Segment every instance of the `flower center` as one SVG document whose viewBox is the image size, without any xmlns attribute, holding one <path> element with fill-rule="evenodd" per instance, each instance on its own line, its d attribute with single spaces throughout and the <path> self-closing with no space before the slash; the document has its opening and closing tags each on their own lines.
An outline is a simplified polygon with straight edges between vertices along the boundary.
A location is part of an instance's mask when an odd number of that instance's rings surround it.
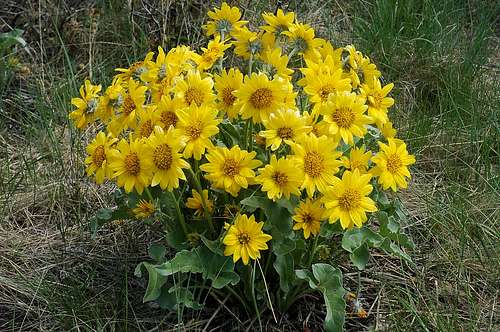
<svg viewBox="0 0 500 332">
<path fill-rule="evenodd" d="M 172 150 L 169 145 L 165 144 L 161 144 L 163 145 L 160 145 L 155 148 L 153 160 L 157 168 L 162 170 L 166 170 L 170 169 L 172 162 Z"/>
<path fill-rule="evenodd" d="M 186 131 L 191 140 L 194 140 L 200 137 L 202 132 L 202 123 L 199 121 L 195 121 L 195 122 L 191 124 L 192 125 L 188 127 L 187 126 Z"/>
<path fill-rule="evenodd" d="M 152 125 L 151 120 L 147 120 L 141 125 L 140 130 L 140 137 L 146 137 L 146 138 L 150 136 L 153 130 L 153 126 Z"/>
<path fill-rule="evenodd" d="M 286 127 L 282 127 L 277 130 L 277 136 L 281 138 L 282 139 L 292 139 L 294 133 L 292 128 Z"/>
<path fill-rule="evenodd" d="M 232 25 L 230 21 L 226 19 L 222 19 L 218 21 L 216 25 L 216 29 L 217 31 L 227 33 L 225 32 L 230 32 L 232 28 Z"/>
<path fill-rule="evenodd" d="M 261 109 L 269 107 L 273 99 L 273 94 L 271 90 L 267 88 L 260 88 L 253 92 L 250 98 L 250 101 L 253 107 L 257 109 Z"/>
<path fill-rule="evenodd" d="M 104 146 L 102 145 L 98 145 L 100 146 L 97 146 L 93 153 L 92 158 L 93 162 L 98 168 L 102 166 L 102 164 L 106 159 Z"/>
<path fill-rule="evenodd" d="M 249 243 L 251 239 L 250 240 L 250 236 L 246 233 L 242 233 L 238 234 L 238 240 L 241 245 L 244 245 Z"/>
<path fill-rule="evenodd" d="M 225 160 L 223 167 L 223 173 L 227 176 L 233 177 L 238 174 L 239 174 L 240 167 L 238 162 L 231 158 L 229 158 Z"/>
<path fill-rule="evenodd" d="M 323 164 L 324 160 L 322 156 L 318 153 L 315 151 L 309 151 L 311 152 L 307 152 L 304 158 L 304 170 L 306 174 L 314 178 L 319 176 L 323 170 Z"/>
<path fill-rule="evenodd" d="M 91 99 L 87 101 L 87 107 L 85 111 L 86 114 L 92 114 L 97 110 L 98 102 L 96 98 L 91 98 Z"/>
<path fill-rule="evenodd" d="M 304 223 L 308 225 L 310 225 L 314 220 L 313 216 L 309 213 L 304 213 L 303 218 L 302 216 L 303 222 Z"/>
<path fill-rule="evenodd" d="M 202 55 L 202 61 L 207 64 L 211 64 L 215 61 L 216 53 L 211 51 L 208 51 Z"/>
<path fill-rule="evenodd" d="M 123 112 L 127 117 L 136 107 L 136 106 L 132 98 L 128 95 L 125 99 L 123 103 Z"/>
<path fill-rule="evenodd" d="M 163 111 L 160 116 L 161 123 L 162 121 L 165 129 L 167 129 L 171 126 L 175 127 L 178 121 L 178 117 L 177 116 L 174 112 L 168 111 Z"/>
<path fill-rule="evenodd" d="M 133 152 L 132 152 L 126 156 L 124 160 L 125 166 L 127 173 L 134 176 L 139 174 L 140 170 L 140 162 L 137 153 Z"/>
<path fill-rule="evenodd" d="M 184 98 L 186 104 L 191 105 L 194 101 L 197 106 L 201 106 L 202 103 L 204 98 L 203 99 L 203 94 L 199 89 L 190 87 L 186 90 Z"/>
<path fill-rule="evenodd" d="M 229 88 L 224 88 L 222 92 L 222 99 L 225 105 L 228 106 L 232 106 L 234 103 L 236 99 L 236 98 L 232 93 L 234 90 L 232 88 L 228 87 Z"/>
<path fill-rule="evenodd" d="M 352 170 L 356 169 L 363 170 L 365 169 L 365 166 L 363 162 L 359 160 L 351 160 L 350 163 L 350 169 Z"/>
<path fill-rule="evenodd" d="M 331 115 L 333 120 L 340 128 L 344 128 L 345 129 L 350 128 L 353 123 L 355 119 L 355 115 L 350 108 L 345 107 L 341 107 L 341 108 L 335 110 L 333 114 Z"/>
<path fill-rule="evenodd" d="M 346 189 L 343 194 L 339 199 L 339 203 L 340 207 L 344 210 L 352 210 L 358 207 L 362 197 L 358 190 L 350 189 Z"/>
<path fill-rule="evenodd" d="M 380 105 L 384 97 L 383 97 L 377 93 L 372 94 L 374 95 L 368 96 L 368 98 L 367 99 L 370 106 L 375 107 L 373 108 L 378 108 Z"/>
<path fill-rule="evenodd" d="M 320 97 L 322 102 L 328 101 L 327 100 L 330 94 L 331 93 L 335 91 L 334 87 L 330 85 L 325 85 L 319 89 L 318 93 Z"/>
<path fill-rule="evenodd" d="M 304 38 L 300 37 L 297 37 L 294 42 L 294 48 L 296 48 L 299 52 L 303 52 L 307 50 L 309 47 L 308 43 L 307 42 Z"/>
<path fill-rule="evenodd" d="M 288 181 L 288 177 L 285 173 L 278 171 L 276 171 L 272 176 L 273 181 L 277 184 L 277 185 L 282 186 L 286 185 Z"/>
<path fill-rule="evenodd" d="M 403 164 L 400 157 L 396 154 L 392 154 L 387 157 L 387 169 L 389 172 L 394 174 L 395 173 L 403 166 Z"/>
</svg>

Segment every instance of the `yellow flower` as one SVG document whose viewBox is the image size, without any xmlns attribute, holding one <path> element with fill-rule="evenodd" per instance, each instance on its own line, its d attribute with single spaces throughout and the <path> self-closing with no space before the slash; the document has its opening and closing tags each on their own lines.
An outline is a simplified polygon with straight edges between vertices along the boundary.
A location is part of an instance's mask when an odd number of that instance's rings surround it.
<svg viewBox="0 0 500 332">
<path fill-rule="evenodd" d="M 263 121 L 264 127 L 267 129 L 259 134 L 266 139 L 266 148 L 270 146 L 272 151 L 277 150 L 283 142 L 292 142 L 296 140 L 296 138 L 310 131 L 311 127 L 306 125 L 305 118 L 301 116 L 299 112 L 292 109 L 281 109 L 276 112 L 271 114 L 268 119 Z"/>
<path fill-rule="evenodd" d="M 156 209 L 154 204 L 150 201 L 148 201 L 141 199 L 136 205 L 136 206 L 132 211 L 136 219 L 145 219 L 149 217 L 154 213 Z"/>
<path fill-rule="evenodd" d="M 309 238 L 311 234 L 315 236 L 319 234 L 321 223 L 325 211 L 321 204 L 320 200 L 312 200 L 308 199 L 305 201 L 301 201 L 294 211 L 294 214 L 292 218 L 295 222 L 293 229 L 298 230 L 302 229 L 305 239 Z"/>
<path fill-rule="evenodd" d="M 292 47 L 299 55 L 303 55 L 304 58 L 313 59 L 317 59 L 319 55 L 317 48 L 322 44 L 321 39 L 315 37 L 315 31 L 309 25 L 305 24 L 298 23 L 289 25 L 289 30 L 281 33 L 286 36 L 287 36 Z"/>
<path fill-rule="evenodd" d="M 216 36 L 213 40 L 209 41 L 207 48 L 202 48 L 203 52 L 196 62 L 198 66 L 198 70 L 206 70 L 211 68 L 218 59 L 224 56 L 224 51 L 230 47 L 231 47 L 231 44 L 225 44 L 223 40 L 221 43 L 220 36 Z"/>
<path fill-rule="evenodd" d="M 153 171 L 153 176 L 151 182 L 151 186 L 155 186 L 159 184 L 162 189 L 170 191 L 179 187 L 179 179 L 186 180 L 183 170 L 188 168 L 191 166 L 184 160 L 183 160 L 179 152 L 182 147 L 181 139 L 174 128 L 170 127 L 166 132 L 161 127 L 156 126 L 153 133 L 146 142 L 148 148 L 152 151 Z"/>
<path fill-rule="evenodd" d="M 299 187 L 302 183 L 303 179 L 303 174 L 295 168 L 294 162 L 291 160 L 283 158 L 277 159 L 275 155 L 272 155 L 270 163 L 263 168 L 259 168 L 259 175 L 256 177 L 256 181 L 262 185 L 262 191 L 267 193 L 268 197 L 274 201 L 281 198 L 283 196 L 288 199 L 290 198 L 290 194 L 294 194 L 300 197 L 300 192 Z"/>
<path fill-rule="evenodd" d="M 311 126 L 311 132 L 317 137 L 325 136 L 334 141 L 331 143 L 337 147 L 339 141 L 335 136 L 330 134 L 329 127 L 330 125 L 326 122 L 320 119 L 319 114 L 310 114 L 306 111 L 301 115 L 304 117 L 306 125 Z"/>
<path fill-rule="evenodd" d="M 115 79 L 112 83 L 106 90 L 103 96 L 100 97 L 97 112 L 98 117 L 104 122 L 107 123 L 112 119 L 119 110 L 124 100 L 125 92 L 124 88 L 122 84 L 119 79 Z"/>
<path fill-rule="evenodd" d="M 256 222 L 254 216 L 246 217 L 248 216 L 244 214 L 236 217 L 234 224 L 230 226 L 223 240 L 225 245 L 224 256 L 233 256 L 233 262 L 237 262 L 241 258 L 244 265 L 248 264 L 250 258 L 254 260 L 260 258 L 260 251 L 269 249 L 266 243 L 273 238 L 269 235 L 262 232 L 263 222 Z"/>
<path fill-rule="evenodd" d="M 103 183 L 106 178 L 110 178 L 111 174 L 111 170 L 109 167 L 107 159 L 108 159 L 108 153 L 111 146 L 115 143 L 117 139 L 110 136 L 101 131 L 97 135 L 93 141 L 88 145 L 86 149 L 88 156 L 85 160 L 87 176 L 95 175 L 95 180 L 97 184 Z"/>
<path fill-rule="evenodd" d="M 141 195 L 144 189 L 150 184 L 153 169 L 152 156 L 150 149 L 140 140 L 131 140 L 130 143 L 123 139 L 118 142 L 116 149 L 109 149 L 110 168 L 114 171 L 112 177 L 115 178 L 119 187 L 123 187 L 127 193 L 131 192 L 134 188 Z"/>
<path fill-rule="evenodd" d="M 157 106 L 157 112 L 159 115 L 159 122 L 164 130 L 168 130 L 171 126 L 175 128 L 177 127 L 178 120 L 177 111 L 184 107 L 182 100 L 177 98 L 173 98 L 169 95 L 164 95 L 161 99 Z"/>
<path fill-rule="evenodd" d="M 373 77 L 377 78 L 381 76 L 381 72 L 377 70 L 376 64 L 371 63 L 370 59 L 366 57 L 360 52 L 355 49 L 353 45 L 349 45 L 344 48 L 349 54 L 348 60 L 349 68 L 349 76 L 352 80 L 353 88 L 357 88 L 360 84 L 372 79 Z"/>
<path fill-rule="evenodd" d="M 261 73 L 257 74 L 252 72 L 251 76 L 245 76 L 244 83 L 238 90 L 233 93 L 238 99 L 235 106 L 239 109 L 243 119 L 253 118 L 252 119 L 254 123 L 259 123 L 268 118 L 271 113 L 284 106 L 286 94 L 288 93 L 288 88 L 284 81 L 280 79 L 274 79 L 270 81 L 265 74 Z"/>
<path fill-rule="evenodd" d="M 302 189 L 306 188 L 308 196 L 312 198 L 317 189 L 323 194 L 327 189 L 328 185 L 332 184 L 335 179 L 335 175 L 339 170 L 341 163 L 337 158 L 341 156 L 341 152 L 335 151 L 336 146 L 332 144 L 330 140 L 325 135 L 318 138 L 313 134 L 304 135 L 291 145 L 295 158 L 297 167 L 304 172 L 305 176 L 301 188 Z"/>
<path fill-rule="evenodd" d="M 213 80 L 209 77 L 202 78 L 199 71 L 189 71 L 185 78 L 177 81 L 173 90 L 177 98 L 178 98 L 184 101 L 185 106 L 189 106 L 193 104 L 200 106 L 204 104 L 212 106 L 215 99 L 212 89 L 213 87 Z"/>
<path fill-rule="evenodd" d="M 395 137 L 397 132 L 395 128 L 393 128 L 393 126 L 392 122 L 389 121 L 384 124 L 377 123 L 377 127 L 378 127 L 382 134 L 386 139 Z"/>
<path fill-rule="evenodd" d="M 271 77 L 278 76 L 290 80 L 291 76 L 294 72 L 293 70 L 287 67 L 289 59 L 287 55 L 282 55 L 280 48 L 276 48 L 272 49 L 267 49 L 263 52 L 262 52 L 260 57 L 263 62 L 269 66 L 268 72 Z"/>
<path fill-rule="evenodd" d="M 144 81 L 144 78 L 147 74 L 150 69 L 152 65 L 152 59 L 154 55 L 154 52 L 148 52 L 144 60 L 133 63 L 129 68 L 116 68 L 115 71 L 121 72 L 117 76 L 121 81 L 126 82 L 130 79 L 140 80 Z"/>
<path fill-rule="evenodd" d="M 214 75 L 215 82 L 215 86 L 218 96 L 218 108 L 224 111 L 228 116 L 231 119 L 235 118 L 238 114 L 238 108 L 235 107 L 236 96 L 232 93 L 240 88 L 243 82 L 243 74 L 236 68 L 231 68 L 227 72 L 224 68 L 220 73 L 220 75 L 216 74 Z"/>
<path fill-rule="evenodd" d="M 148 138 L 153 132 L 154 128 L 159 122 L 160 118 L 159 114 L 154 106 L 148 105 L 138 111 L 137 117 L 138 121 L 138 125 L 134 131 L 134 138 Z"/>
<path fill-rule="evenodd" d="M 306 67 L 300 69 L 304 77 L 298 80 L 298 86 L 306 86 L 315 83 L 317 77 L 324 75 L 333 75 L 339 70 L 343 70 L 342 60 L 341 56 L 342 52 L 342 49 L 335 50 L 331 50 L 331 54 L 326 54 L 324 59 L 316 60 L 305 59 Z M 350 79 L 348 78 L 348 79 L 350 83 Z"/>
<path fill-rule="evenodd" d="M 111 121 L 108 126 L 109 131 L 116 137 L 122 131 L 128 128 L 136 129 L 137 123 L 137 114 L 145 105 L 147 87 L 141 85 L 132 79 L 128 80 L 128 92 L 119 108 L 119 112 Z"/>
<path fill-rule="evenodd" d="M 363 146 L 359 148 L 354 147 L 350 150 L 349 157 L 343 156 L 341 160 L 345 168 L 353 171 L 356 169 L 362 174 L 367 172 L 368 163 L 372 155 L 371 151 L 365 152 L 365 147 Z"/>
<path fill-rule="evenodd" d="M 206 31 L 207 36 L 222 34 L 227 37 L 233 30 L 243 27 L 248 21 L 240 21 L 241 17 L 241 13 L 238 7 L 230 7 L 225 1 L 220 8 L 214 8 L 214 10 L 207 13 L 207 14 L 212 20 L 207 22 L 207 24 L 203 27 Z"/>
<path fill-rule="evenodd" d="M 372 123 L 372 119 L 364 114 L 368 107 L 364 104 L 365 100 L 354 93 L 344 92 L 344 93 L 330 96 L 327 103 L 322 107 L 320 111 L 324 116 L 323 120 L 330 124 L 330 133 L 342 139 L 347 144 L 354 144 L 353 136 L 362 137 L 366 134 L 367 130 L 366 125 Z"/>
<path fill-rule="evenodd" d="M 384 190 L 388 189 L 390 187 L 394 192 L 399 188 L 407 188 L 407 183 L 406 178 L 411 178 L 408 166 L 415 163 L 415 156 L 408 154 L 406 145 L 403 141 L 395 139 L 388 138 L 388 144 L 377 142 L 381 150 L 371 159 L 376 165 L 371 171 L 374 176 L 378 176 L 378 183 L 381 184 Z"/>
<path fill-rule="evenodd" d="M 99 99 L 98 94 L 101 90 L 101 85 L 92 85 L 90 81 L 86 80 L 84 84 L 80 87 L 79 91 L 81 98 L 71 98 L 71 104 L 75 106 L 77 109 L 71 112 L 69 116 L 74 122 L 78 129 L 83 129 L 96 120 Z"/>
<path fill-rule="evenodd" d="M 333 184 L 326 192 L 322 199 L 326 209 L 325 216 L 328 216 L 330 224 L 340 220 L 343 229 L 351 228 L 354 226 L 361 227 L 367 220 L 366 212 L 376 212 L 377 208 L 374 201 L 367 196 L 372 192 L 373 187 L 369 183 L 371 178 L 371 174 L 361 174 L 357 169 L 352 172 L 346 170 L 343 174 L 342 179 L 336 178 Z"/>
<path fill-rule="evenodd" d="M 233 42 L 235 46 L 234 53 L 244 59 L 250 59 L 251 55 L 255 56 L 259 54 L 264 49 L 262 42 L 260 34 L 252 31 L 245 27 L 244 27 L 233 32 L 233 37 L 237 40 Z"/>
<path fill-rule="evenodd" d="M 213 203 L 209 198 L 208 194 L 208 190 L 204 189 L 202 192 L 203 198 L 197 190 L 192 190 L 192 197 L 187 198 L 186 207 L 188 208 L 196 210 L 194 214 L 199 216 L 204 214 L 204 210 L 203 205 L 205 204 L 208 211 L 206 212 L 211 213 L 212 213 L 213 209 Z"/>
<path fill-rule="evenodd" d="M 200 169 L 208 174 L 204 176 L 213 183 L 214 188 L 219 189 L 223 189 L 236 198 L 241 188 L 247 188 L 249 184 L 252 184 L 255 176 L 254 169 L 262 164 L 259 160 L 253 159 L 256 155 L 255 151 L 249 152 L 241 150 L 239 146 L 234 146 L 230 149 L 223 147 L 216 147 L 210 150 L 206 156 L 208 163 L 201 165 Z"/>
<path fill-rule="evenodd" d="M 368 115 L 372 117 L 377 123 L 383 124 L 387 123 L 389 119 L 387 115 L 389 106 L 390 108 L 394 103 L 394 99 L 387 96 L 394 86 L 393 82 L 387 85 L 382 88 L 381 84 L 379 79 L 374 77 L 370 80 L 368 80 L 369 84 L 363 84 L 361 88 L 361 95 L 367 99 L 368 109 Z"/>
<path fill-rule="evenodd" d="M 294 12 L 289 12 L 285 14 L 282 9 L 278 9 L 276 13 L 277 14 L 273 14 L 268 12 L 263 13 L 262 16 L 267 25 L 260 27 L 265 31 L 273 34 L 277 37 L 284 31 L 288 31 L 289 28 L 293 23 L 295 19 L 295 15 Z"/>
<path fill-rule="evenodd" d="M 350 79 L 342 79 L 342 70 L 338 69 L 332 74 L 322 74 L 316 75 L 313 80 L 309 80 L 307 85 L 304 87 L 304 91 L 309 95 L 310 102 L 314 104 L 313 113 L 318 112 L 321 106 L 323 106 L 327 103 L 329 96 L 334 95 L 340 92 L 350 92 L 351 88 Z"/>
<path fill-rule="evenodd" d="M 210 138 L 219 132 L 218 124 L 221 122 L 217 117 L 217 110 L 205 105 L 200 107 L 193 105 L 189 108 L 177 111 L 177 115 L 179 119 L 178 127 L 182 136 L 186 144 L 183 154 L 185 158 L 189 158 L 193 157 L 197 160 L 201 159 L 207 148 L 211 148 L 213 145 Z"/>
</svg>

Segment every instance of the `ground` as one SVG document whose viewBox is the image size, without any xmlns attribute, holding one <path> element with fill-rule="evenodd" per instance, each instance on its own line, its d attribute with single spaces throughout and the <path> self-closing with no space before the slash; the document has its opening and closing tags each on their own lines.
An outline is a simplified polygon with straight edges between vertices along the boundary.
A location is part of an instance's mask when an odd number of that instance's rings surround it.
<svg viewBox="0 0 500 332">
<path fill-rule="evenodd" d="M 206 41 L 200 27 L 212 3 L 200 0 L 164 1 L 139 0 L 31 1 L 4 0 L 0 6 L 0 30 L 5 33 L 17 27 L 26 43 L 8 47 L 0 43 L 0 281 L 0 330 L 186 330 L 255 329 L 255 321 L 242 317 L 221 298 L 210 298 L 211 307 L 201 311 L 185 311 L 183 318 L 141 301 L 146 282 L 132 275 L 135 265 L 146 258 L 148 245 L 161 239 L 139 223 L 126 222 L 111 224 L 93 240 L 90 236 L 88 218 L 99 208 L 110 203 L 111 186 L 95 186 L 85 176 L 83 166 L 83 147 L 91 134 L 77 132 L 66 117 L 72 106 L 69 101 L 85 78 L 108 84 L 115 67 L 125 67 L 159 45 L 169 48 L 179 43 L 187 43 L 198 49 Z M 411 253 L 414 266 L 382 253 L 375 253 L 361 279 L 364 305 L 369 318 L 350 317 L 345 325 L 348 330 L 413 331 L 499 331 L 500 325 L 498 311 L 499 265 L 499 117 L 499 6 L 493 2 L 476 0 L 296 1 L 278 1 L 285 8 L 296 11 L 299 19 L 312 24 L 321 36 L 340 46 L 352 43 L 379 65 L 387 80 L 395 83 L 394 96 L 396 104 L 391 114 L 400 133 L 417 159 L 410 188 L 400 194 L 409 215 L 404 229 L 417 245 Z M 303 299 L 289 314 L 279 314 L 277 325 L 270 315 L 264 321 L 266 330 L 319 330 L 323 313 L 321 298 L 312 296 Z M 247 18 L 256 17 L 264 10 L 275 11 L 275 2 L 260 1 L 231 1 L 244 10 Z M 346 285 L 355 285 L 358 277 L 344 268 Z"/>
</svg>

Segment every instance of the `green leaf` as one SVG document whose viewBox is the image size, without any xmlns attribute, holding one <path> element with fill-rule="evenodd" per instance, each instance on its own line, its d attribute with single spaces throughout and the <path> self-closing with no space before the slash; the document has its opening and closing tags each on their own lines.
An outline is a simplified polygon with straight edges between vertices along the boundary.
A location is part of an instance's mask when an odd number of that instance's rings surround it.
<svg viewBox="0 0 500 332">
<path fill-rule="evenodd" d="M 350 255 L 350 258 L 353 263 L 358 269 L 359 270 L 364 270 L 365 267 L 368 262 L 370 254 L 369 253 L 368 247 L 366 243 L 365 243 L 353 251 Z"/>
<path fill-rule="evenodd" d="M 146 302 L 155 300 L 161 295 L 161 289 L 167 278 L 159 274 L 153 265 L 145 262 L 143 265 L 148 271 L 148 285 L 145 294 L 143 298 L 143 302 Z"/>
<path fill-rule="evenodd" d="M 231 258 L 219 255 L 211 251 L 206 247 L 198 247 L 195 251 L 199 258 L 200 262 L 203 267 L 202 272 L 203 278 L 212 280 L 212 287 L 219 289 L 224 287 L 229 284 L 235 285 L 239 282 L 240 278 L 238 274 L 234 272 L 234 264 Z"/>
<path fill-rule="evenodd" d="M 345 291 L 342 285 L 342 275 L 340 270 L 328 264 L 320 263 L 312 265 L 312 273 L 308 270 L 296 270 L 296 274 L 299 279 L 308 280 L 310 288 L 322 291 L 327 311 L 324 324 L 325 330 L 331 332 L 342 331 L 345 318 L 345 302 L 344 297 Z"/>
<path fill-rule="evenodd" d="M 377 247 L 383 242 L 384 238 L 379 234 L 366 227 L 360 228 L 354 228 L 349 230 L 344 233 L 342 240 L 342 247 L 346 250 L 351 253 L 358 248 L 365 242 L 372 247 Z"/>
<path fill-rule="evenodd" d="M 197 310 L 202 308 L 204 306 L 197 302 L 194 298 L 194 294 L 190 290 L 186 288 L 181 286 L 179 283 L 170 288 L 168 292 L 172 294 L 175 298 L 176 303 L 173 309 L 178 309 L 181 304 L 189 308 Z"/>
<path fill-rule="evenodd" d="M 174 258 L 160 265 L 157 265 L 155 269 L 161 276 L 168 276 L 178 272 L 185 273 L 189 272 L 194 273 L 202 273 L 203 279 L 211 279 L 213 288 L 222 288 L 229 284 L 236 285 L 240 279 L 238 274 L 234 272 L 234 264 L 230 257 L 226 257 L 216 254 L 206 247 L 202 246 L 189 251 L 185 250 L 178 252 Z"/>
<path fill-rule="evenodd" d="M 159 262 L 163 261 L 164 257 L 165 257 L 166 249 L 163 245 L 159 244 L 153 244 L 148 248 L 148 252 L 150 257 L 157 262 Z"/>
<path fill-rule="evenodd" d="M 275 261 L 273 265 L 276 271 L 280 277 L 280 288 L 284 293 L 288 293 L 290 291 L 291 287 L 295 282 L 294 263 L 293 257 L 289 254 L 277 256 Z"/>
<path fill-rule="evenodd" d="M 176 306 L 177 304 L 177 300 L 175 294 L 169 292 L 169 288 L 165 285 L 161 288 L 161 292 L 160 295 L 157 299 L 158 304 L 159 304 L 162 309 L 166 309 L 173 310 Z"/>
<path fill-rule="evenodd" d="M 195 273 L 199 273 L 203 272 L 203 267 L 200 261 L 199 256 L 195 251 L 182 250 L 176 254 L 174 258 L 162 264 L 156 266 L 156 270 L 160 275 L 165 276 L 169 276 L 175 273 L 181 272 L 185 273 L 190 272 Z"/>
</svg>

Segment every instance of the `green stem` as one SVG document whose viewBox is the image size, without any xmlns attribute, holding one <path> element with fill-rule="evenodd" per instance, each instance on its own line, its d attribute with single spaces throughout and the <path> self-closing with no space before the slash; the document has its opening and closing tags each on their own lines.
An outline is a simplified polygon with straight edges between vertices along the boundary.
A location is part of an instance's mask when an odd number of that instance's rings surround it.
<svg viewBox="0 0 500 332">
<path fill-rule="evenodd" d="M 253 151 L 253 123 L 250 118 L 249 120 L 250 120 L 249 130 L 249 134 L 248 138 L 249 146 L 250 147 L 248 151 Z"/>
<path fill-rule="evenodd" d="M 248 64 L 248 76 L 250 76 L 252 72 L 253 58 L 253 53 L 250 53 L 250 56 Z"/>
<path fill-rule="evenodd" d="M 223 63 L 224 55 L 222 55 L 222 56 L 219 60 L 219 72 L 221 73 L 223 70 Z M 225 31 L 221 31 L 220 33 L 221 43 L 224 43 L 224 37 L 225 39 L 224 32 Z"/>
<path fill-rule="evenodd" d="M 255 294 L 255 270 L 256 261 L 254 261 L 254 264 L 253 269 L 250 265 L 251 273 L 251 281 L 250 279 L 251 292 L 252 300 L 259 324 L 260 329 L 262 332 L 262 325 L 259 308 L 257 302 Z"/>
<path fill-rule="evenodd" d="M 152 204 L 154 204 L 154 199 L 148 187 L 145 187 L 145 191 Z"/>
<path fill-rule="evenodd" d="M 250 311 L 247 304 L 239 294 L 231 287 L 226 285 L 225 288 L 233 295 L 234 295 L 243 306 L 243 307 L 247 313 L 250 313 Z"/>
<path fill-rule="evenodd" d="M 319 235 L 316 235 L 315 238 L 312 249 L 310 252 L 310 255 L 308 261 L 307 268 L 311 267 L 313 259 L 314 259 L 314 255 L 316 250 L 319 238 Z"/>
<path fill-rule="evenodd" d="M 169 193 L 171 196 L 174 202 L 176 202 L 175 206 L 176 212 L 178 218 L 186 238 L 187 240 L 188 234 L 187 226 L 185 222 L 184 216 L 181 211 L 179 206 L 179 202 L 177 200 L 173 191 L 169 191 Z"/>
<path fill-rule="evenodd" d="M 251 120 L 251 118 L 249 119 L 247 119 L 245 125 L 244 129 L 243 142 L 241 142 L 245 150 L 246 149 L 248 148 L 248 132 Z"/>
<path fill-rule="evenodd" d="M 205 218 L 207 219 L 210 229 L 210 231 L 214 234 L 215 234 L 215 230 L 210 212 L 208 211 L 207 204 L 204 197 L 202 188 L 201 183 L 197 175 L 198 174 L 194 172 L 192 168 L 188 168 L 194 181 L 197 189 L 200 195 L 204 212 Z M 197 166 L 196 163 L 195 166 Z"/>
</svg>

